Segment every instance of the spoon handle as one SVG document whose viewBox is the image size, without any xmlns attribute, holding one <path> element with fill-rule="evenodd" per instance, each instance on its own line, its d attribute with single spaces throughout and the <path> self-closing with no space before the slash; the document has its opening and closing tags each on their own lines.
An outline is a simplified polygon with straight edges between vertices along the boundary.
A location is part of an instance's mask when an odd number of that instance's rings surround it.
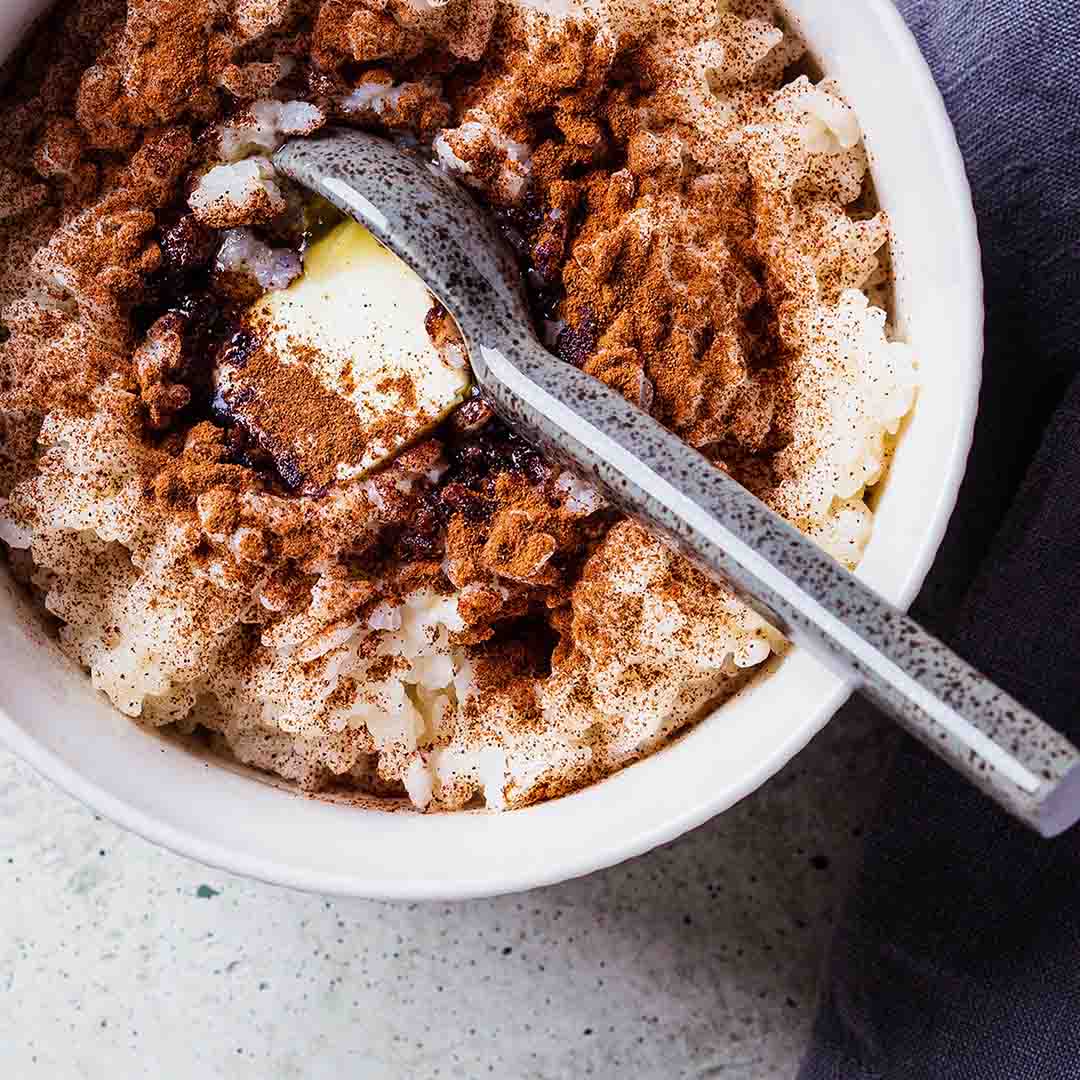
<svg viewBox="0 0 1080 1080">
<path fill-rule="evenodd" d="M 749 604 L 789 637 L 847 676 L 908 730 L 1012 814 L 1045 836 L 1055 836 L 1080 819 L 1080 755 L 1072 744 L 852 574 L 706 458 L 599 381 L 552 356 L 537 343 L 515 333 L 499 349 L 473 343 L 472 354 L 486 370 L 481 380 L 508 419 L 549 451 L 592 477 L 616 505 L 666 536 L 701 567 L 732 585 Z"/>
<path fill-rule="evenodd" d="M 314 139 L 292 141 L 275 154 L 275 166 L 366 224 L 379 239 L 412 266 L 455 317 L 468 342 L 470 362 L 480 383 L 517 430 L 595 479 L 617 505 L 671 539 L 705 569 L 731 583 L 765 618 L 858 684 L 902 724 L 1009 811 L 1047 837 L 1062 832 L 1080 818 L 1080 757 L 1072 745 L 857 579 L 718 468 L 604 384 L 550 355 L 533 337 L 517 272 L 491 221 L 454 182 L 421 155 L 405 153 L 381 138 L 357 131 L 331 130 Z"/>
</svg>

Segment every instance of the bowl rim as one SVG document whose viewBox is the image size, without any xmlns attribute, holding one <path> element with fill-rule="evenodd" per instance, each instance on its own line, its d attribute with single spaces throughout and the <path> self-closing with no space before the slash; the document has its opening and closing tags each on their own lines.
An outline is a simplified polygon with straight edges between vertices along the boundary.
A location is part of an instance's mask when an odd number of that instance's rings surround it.
<svg viewBox="0 0 1080 1080">
<path fill-rule="evenodd" d="M 392 900 L 459 900 L 497 895 L 548 885 L 612 866 L 679 837 L 741 800 L 786 764 L 818 733 L 851 693 L 851 683 L 836 676 L 833 687 L 812 716 L 797 726 L 737 784 L 723 790 L 711 801 L 700 802 L 616 842 L 526 870 L 504 874 L 495 885 L 489 873 L 447 881 L 424 878 L 380 877 L 377 868 L 368 868 L 362 878 L 354 872 L 338 874 L 299 868 L 287 861 L 252 855 L 240 848 L 202 838 L 166 822 L 88 778 L 24 729 L 0 706 L 0 741 L 36 771 L 102 816 L 152 842 L 214 868 L 275 884 L 324 894 Z M 959 271 L 966 276 L 967 310 L 954 312 L 972 351 L 970 392 L 959 404 L 954 437 L 928 531 L 919 552 L 893 596 L 902 607 L 910 605 L 930 569 L 947 528 L 965 472 L 978 408 L 984 318 L 981 254 L 971 193 L 961 152 L 943 100 L 919 46 L 891 0 L 864 0 L 901 62 L 909 67 L 927 123 L 926 135 L 943 167 L 941 179 L 954 215 L 951 222 L 957 244 L 968 253 Z"/>
</svg>

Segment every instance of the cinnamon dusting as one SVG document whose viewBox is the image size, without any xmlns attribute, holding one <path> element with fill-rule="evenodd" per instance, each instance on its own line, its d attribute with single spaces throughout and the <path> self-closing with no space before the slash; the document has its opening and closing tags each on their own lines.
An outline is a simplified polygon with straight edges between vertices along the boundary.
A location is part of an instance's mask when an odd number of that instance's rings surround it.
<svg viewBox="0 0 1080 1080">
<path fill-rule="evenodd" d="M 879 214 L 846 212 L 860 192 L 866 163 L 855 145 L 838 154 L 807 148 L 805 132 L 781 121 L 808 109 L 815 87 L 781 88 L 785 68 L 799 54 L 759 0 L 734 0 L 706 13 L 688 0 L 608 0 L 560 20 L 504 0 L 326 0 L 308 5 L 282 0 L 90 0 L 52 14 L 13 80 L 0 178 L 0 238 L 9 262 L 0 278 L 0 421 L 35 432 L 13 467 L 0 455 L 17 526 L 35 529 L 45 506 L 90 494 L 113 515 L 102 535 L 125 537 L 110 588 L 133 589 L 148 565 L 191 619 L 175 670 L 200 671 L 186 640 L 206 641 L 224 675 L 161 708 L 160 723 L 198 715 L 242 756 L 313 787 L 341 781 L 394 796 L 445 747 L 535 746 L 567 755 L 523 787 L 488 791 L 479 777 L 435 779 L 434 805 L 463 806 L 479 792 L 520 804 L 559 794 L 649 751 L 740 681 L 767 634 L 737 602 L 504 427 L 481 396 L 474 396 L 418 445 L 363 481 L 346 476 L 370 445 L 392 437 L 418 401 L 411 380 L 386 378 L 374 388 L 399 404 L 366 428 L 351 403 L 320 383 L 301 342 L 286 357 L 254 335 L 237 312 L 279 268 L 222 271 L 215 263 L 224 236 L 301 256 L 307 243 L 298 194 L 276 177 L 241 206 L 227 198 L 194 212 L 193 190 L 218 160 L 224 125 L 246 133 L 260 159 L 284 136 L 260 127 L 253 101 L 316 105 L 325 118 L 417 141 L 489 206 L 521 264 L 538 331 L 560 357 L 609 384 L 779 508 L 817 450 L 802 435 L 814 380 L 840 361 L 818 313 L 871 278 L 888 226 Z M 52 530 L 38 546 L 59 567 L 116 557 L 117 540 L 97 541 L 85 526 Z M 72 585 L 51 603 L 66 626 L 100 617 L 103 652 L 123 645 L 102 597 Z M 453 670 L 440 689 L 441 668 L 380 651 L 408 629 Z M 464 348 L 452 319 L 434 302 L 425 327 L 439 352 Z M 288 711 L 289 723 L 270 735 L 251 720 L 256 690 Z M 77 492 L 64 468 L 69 430 L 90 442 Z M 791 518 L 807 528 L 831 487 L 792 500 Z M 454 606 L 442 624 L 408 609 L 417 596 Z M 412 714 L 393 694 L 406 680 L 421 734 L 386 720 Z M 845 135 L 806 121 L 822 145 Z M 357 385 L 347 364 L 339 383 L 350 394 Z M 78 661 L 102 662 L 89 646 Z"/>
</svg>

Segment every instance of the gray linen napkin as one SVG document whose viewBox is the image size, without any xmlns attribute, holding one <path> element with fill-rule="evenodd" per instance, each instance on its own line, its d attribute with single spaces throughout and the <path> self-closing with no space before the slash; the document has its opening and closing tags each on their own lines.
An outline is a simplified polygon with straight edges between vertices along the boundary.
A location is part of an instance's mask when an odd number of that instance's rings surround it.
<svg viewBox="0 0 1080 1080">
<path fill-rule="evenodd" d="M 968 657 L 1075 740 L 1080 740 L 1080 259 L 1080 4 L 1075 0 L 899 0 L 944 93 L 970 173 L 984 251 L 988 312 L 986 380 L 971 467 L 954 522 L 918 609 Z M 825 994 L 800 1080 L 1078 1080 L 1080 1076 L 1080 829 L 1047 844 L 1012 823 L 913 742 L 901 750 L 833 947 Z M 943 621 L 965 579 L 956 563 L 982 564 L 957 618 Z"/>
</svg>

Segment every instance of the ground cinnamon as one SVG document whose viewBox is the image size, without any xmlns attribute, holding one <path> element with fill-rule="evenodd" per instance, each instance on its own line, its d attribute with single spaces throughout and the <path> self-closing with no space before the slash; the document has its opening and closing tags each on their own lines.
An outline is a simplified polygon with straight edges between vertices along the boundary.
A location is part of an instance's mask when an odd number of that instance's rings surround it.
<svg viewBox="0 0 1080 1080">
<path fill-rule="evenodd" d="M 740 132 L 766 107 L 787 52 L 768 48 L 780 31 L 760 16 L 758 0 L 716 4 L 699 45 L 721 51 L 741 90 L 722 108 L 667 45 L 663 18 L 645 25 L 637 0 L 610 0 L 609 26 L 585 18 L 551 21 L 503 0 L 453 0 L 440 6 L 403 0 L 240 0 L 90 0 L 60 8 L 27 53 L 6 104 L 11 124 L 0 136 L 0 238 L 11 264 L 0 277 L 0 412 L 95 415 L 106 388 L 132 439 L 150 507 L 190 539 L 191 574 L 260 591 L 242 647 L 259 654 L 278 619 L 304 608 L 318 579 L 336 619 L 365 619 L 380 599 L 400 600 L 418 588 L 457 595 L 464 625 L 453 640 L 474 661 L 478 686 L 510 697 L 526 728 L 537 720 L 536 683 L 554 663 L 582 670 L 628 646 L 625 629 L 643 619 L 641 596 L 624 599 L 610 585 L 612 561 L 648 544 L 595 495 L 575 506 L 562 472 L 503 426 L 476 396 L 389 471 L 349 483 L 339 468 L 359 461 L 370 442 L 394 433 L 399 416 L 366 429 L 347 400 L 322 387 L 300 354 L 284 358 L 246 333 L 235 304 L 254 287 L 214 268 L 224 226 L 243 224 L 245 241 L 300 252 L 307 241 L 296 192 L 237 217 L 192 214 L 187 200 L 220 148 L 220 125 L 250 123 L 257 97 L 300 98 L 335 119 L 401 137 L 456 170 L 490 209 L 519 258 L 539 332 L 559 355 L 621 392 L 765 498 L 774 490 L 793 420 L 793 347 L 814 330 L 800 322 L 808 289 L 838 290 L 850 268 L 830 250 L 790 250 L 793 215 L 814 213 L 811 191 L 831 180 L 811 170 L 794 198 L 763 181 L 797 147 L 757 144 Z M 704 582 L 677 566 L 656 575 L 661 598 L 690 607 Z M 426 323 L 436 347 L 457 346 L 453 320 L 436 304 Z M 684 0 L 655 0 L 673 19 L 705 18 Z M 415 387 L 385 384 L 408 411 Z M 592 693 L 585 674 L 572 694 Z"/>
</svg>

